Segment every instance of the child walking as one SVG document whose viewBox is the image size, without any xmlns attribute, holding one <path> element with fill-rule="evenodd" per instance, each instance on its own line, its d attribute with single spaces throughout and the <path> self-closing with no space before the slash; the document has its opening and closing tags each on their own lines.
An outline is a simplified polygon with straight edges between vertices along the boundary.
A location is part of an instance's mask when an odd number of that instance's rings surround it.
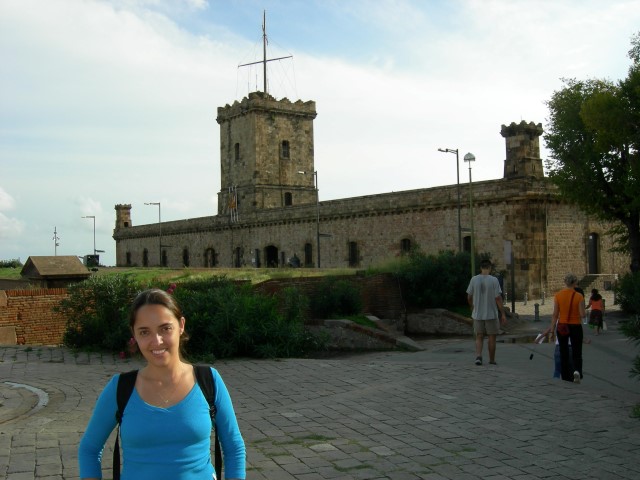
<svg viewBox="0 0 640 480">
<path fill-rule="evenodd" d="M 591 294 L 587 308 L 591 308 L 589 324 L 593 329 L 594 327 L 596 331 L 595 335 L 599 335 L 602 330 L 603 326 L 604 308 L 604 302 L 601 295 L 599 294 L 598 290 L 594 288 L 591 292 Z"/>
</svg>

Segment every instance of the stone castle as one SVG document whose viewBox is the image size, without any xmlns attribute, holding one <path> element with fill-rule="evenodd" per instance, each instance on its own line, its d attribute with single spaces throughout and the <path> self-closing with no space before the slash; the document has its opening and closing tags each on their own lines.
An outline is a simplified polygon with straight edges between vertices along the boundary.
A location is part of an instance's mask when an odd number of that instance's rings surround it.
<svg viewBox="0 0 640 480">
<path fill-rule="evenodd" d="M 131 204 L 116 205 L 116 223 L 114 233 L 117 266 L 216 267 L 284 267 L 291 264 L 309 267 L 363 269 L 402 255 L 416 247 L 427 253 L 463 249 L 490 253 L 498 271 L 514 271 L 504 276 L 508 285 L 513 275 L 513 289 L 518 297 L 539 298 L 545 291 L 549 294 L 561 287 L 564 274 L 571 271 L 584 279 L 601 279 L 605 287 L 615 276 L 628 270 L 628 257 L 610 252 L 612 240 L 606 233 L 610 226 L 595 220 L 560 199 L 555 188 L 544 175 L 539 143 L 543 130 L 541 124 L 521 122 L 502 127 L 500 132 L 506 143 L 503 178 L 472 183 L 472 210 L 469 201 L 469 184 L 462 184 L 325 201 L 319 201 L 314 161 L 313 121 L 316 117 L 315 102 L 277 100 L 266 93 L 254 92 L 239 102 L 219 108 L 221 188 L 218 194 L 218 215 L 139 226 L 132 225 Z M 471 225 L 475 239 L 471 243 Z M 513 259 L 504 253 L 510 249 Z"/>
</svg>

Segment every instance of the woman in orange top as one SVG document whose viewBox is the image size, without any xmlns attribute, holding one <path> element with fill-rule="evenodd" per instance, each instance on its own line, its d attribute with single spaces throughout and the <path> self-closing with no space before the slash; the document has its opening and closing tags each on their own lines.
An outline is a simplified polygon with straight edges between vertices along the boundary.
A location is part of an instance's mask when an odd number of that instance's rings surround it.
<svg viewBox="0 0 640 480">
<path fill-rule="evenodd" d="M 603 327 L 604 303 L 602 297 L 599 293 L 597 289 L 592 289 L 591 294 L 587 308 L 591 308 L 590 317 L 589 323 L 592 328 L 595 327 L 596 331 L 596 335 L 599 335 Z"/>
<path fill-rule="evenodd" d="M 554 308 L 550 328 L 544 333 L 548 334 L 556 330 L 560 347 L 561 365 L 561 376 L 563 380 L 579 383 L 583 377 L 582 366 L 582 355 L 583 333 L 581 320 L 585 315 L 584 296 L 575 290 L 578 281 L 576 276 L 571 273 L 566 275 L 564 280 L 566 287 L 559 291 L 554 298 Z M 572 374 L 569 358 L 569 339 L 571 343 L 571 347 L 574 370 Z"/>
</svg>

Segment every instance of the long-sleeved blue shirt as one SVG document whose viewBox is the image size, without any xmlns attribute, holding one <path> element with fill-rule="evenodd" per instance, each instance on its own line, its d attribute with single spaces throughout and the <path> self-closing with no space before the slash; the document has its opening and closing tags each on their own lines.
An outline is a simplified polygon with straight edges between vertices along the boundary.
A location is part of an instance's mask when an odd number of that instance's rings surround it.
<svg viewBox="0 0 640 480">
<path fill-rule="evenodd" d="M 123 454 L 121 480 L 167 479 L 176 480 L 211 480 L 214 476 L 214 469 L 211 462 L 210 447 L 211 425 L 208 402 L 197 383 L 182 401 L 167 408 L 153 406 L 143 401 L 134 388 L 123 414 L 120 434 Z M 80 443 L 79 454 L 80 478 L 102 478 L 101 461 L 104 444 L 117 424 L 115 414 L 117 410 L 116 392 L 119 375 L 115 375 L 108 383 L 98 398 L 93 414 Z M 217 410 L 215 419 L 223 454 L 225 478 L 245 479 L 245 448 L 228 390 L 218 372 L 212 368 L 216 388 L 215 403 Z"/>
</svg>

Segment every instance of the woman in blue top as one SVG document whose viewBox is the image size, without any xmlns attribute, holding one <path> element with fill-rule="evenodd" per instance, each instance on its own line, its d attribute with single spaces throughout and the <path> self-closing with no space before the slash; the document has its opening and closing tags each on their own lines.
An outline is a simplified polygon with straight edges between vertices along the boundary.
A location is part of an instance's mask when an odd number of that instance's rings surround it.
<svg viewBox="0 0 640 480">
<path fill-rule="evenodd" d="M 160 289 L 152 289 L 140 293 L 133 302 L 130 318 L 130 325 L 136 344 L 148 364 L 138 372 L 134 390 L 124 410 L 120 432 L 123 456 L 122 480 L 212 480 L 215 476 L 210 453 L 211 422 L 207 400 L 197 384 L 193 366 L 182 359 L 181 344 L 186 338 L 185 319 L 173 297 Z M 80 478 L 87 479 L 102 479 L 101 458 L 105 442 L 117 424 L 115 414 L 117 410 L 116 391 L 119 375 L 114 375 L 98 398 L 92 417 L 80 443 L 79 452 Z M 226 479 L 245 479 L 245 447 L 228 391 L 218 372 L 212 369 L 215 386 L 216 424 L 223 454 Z"/>
</svg>

